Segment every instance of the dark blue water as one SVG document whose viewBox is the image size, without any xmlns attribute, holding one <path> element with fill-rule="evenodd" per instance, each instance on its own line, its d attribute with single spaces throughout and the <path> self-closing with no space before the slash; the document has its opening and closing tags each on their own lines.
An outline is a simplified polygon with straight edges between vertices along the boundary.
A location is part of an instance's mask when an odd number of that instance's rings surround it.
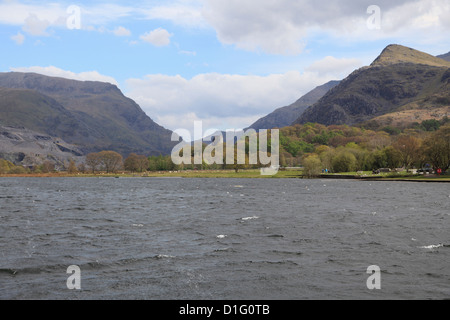
<svg viewBox="0 0 450 320">
<path fill-rule="evenodd" d="M 450 299 L 450 185 L 418 183 L 268 179 L 226 179 L 80 178 L 34 179 L 1 178 L 0 183 L 0 299 L 275 299 Z M 366 283 L 368 278 L 367 269 L 371 264 L 381 267 L 381 290 L 368 290 Z M 81 290 L 68 290 L 66 283 L 68 278 L 67 267 L 77 264 L 81 271 Z"/>
</svg>

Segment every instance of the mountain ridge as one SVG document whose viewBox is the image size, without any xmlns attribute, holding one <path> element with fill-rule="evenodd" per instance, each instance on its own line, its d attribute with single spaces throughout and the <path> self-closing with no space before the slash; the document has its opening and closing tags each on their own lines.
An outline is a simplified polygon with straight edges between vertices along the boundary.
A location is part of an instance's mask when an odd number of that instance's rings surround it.
<svg viewBox="0 0 450 320">
<path fill-rule="evenodd" d="M 315 122 L 327 125 L 339 124 L 358 125 L 380 116 L 409 108 L 423 109 L 450 105 L 450 63 L 444 60 L 410 48 L 396 45 L 390 45 L 384 49 L 380 55 L 371 65 L 356 70 L 352 73 L 337 86 L 331 90 L 315 104 L 304 112 L 293 124 L 304 124 L 308 122 Z"/>
<path fill-rule="evenodd" d="M 338 85 L 340 81 L 330 81 L 325 84 L 317 87 L 306 94 L 299 99 L 291 105 L 279 108 L 274 111 L 266 116 L 258 120 L 248 128 L 257 130 L 266 129 L 279 128 L 289 126 L 292 122 L 294 120 L 301 116 L 306 109 L 318 101 L 322 97 L 331 89 Z"/>
<path fill-rule="evenodd" d="M 439 58 L 447 61 L 450 61 L 450 52 L 445 54 L 440 55 L 436 56 Z"/>
<path fill-rule="evenodd" d="M 5 100 L 0 107 L 0 122 L 6 125 L 20 125 L 24 113 L 28 112 L 38 115 L 40 111 L 51 110 L 50 116 L 46 117 L 47 122 L 43 123 L 44 115 L 39 115 L 37 122 L 28 121 L 31 130 L 40 130 L 44 133 L 52 135 L 57 134 L 69 143 L 79 145 L 84 153 L 95 152 L 103 150 L 111 150 L 119 152 L 125 156 L 132 152 L 151 155 L 170 154 L 173 144 L 170 139 L 172 132 L 159 125 L 146 115 L 139 106 L 132 99 L 125 97 L 118 87 L 109 83 L 90 81 L 80 81 L 42 75 L 34 73 L 24 73 L 13 72 L 9 73 L 0 73 L 0 87 L 4 88 L 0 94 L 7 95 L 13 94 L 11 90 L 22 90 L 23 95 L 30 97 L 26 103 L 18 96 L 15 103 L 22 106 L 17 110 L 7 108 Z M 5 116 L 5 110 L 9 110 L 9 116 Z M 33 108 L 33 103 L 37 103 L 37 108 Z M 48 102 L 39 104 L 40 100 Z M 67 128 L 63 125 L 70 123 Z"/>
</svg>

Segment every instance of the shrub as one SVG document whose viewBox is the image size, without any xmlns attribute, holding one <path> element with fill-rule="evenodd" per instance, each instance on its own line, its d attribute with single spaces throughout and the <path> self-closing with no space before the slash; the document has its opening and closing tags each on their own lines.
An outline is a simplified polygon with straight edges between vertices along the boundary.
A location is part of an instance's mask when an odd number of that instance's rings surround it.
<svg viewBox="0 0 450 320">
<path fill-rule="evenodd" d="M 309 156 L 305 158 L 303 162 L 304 170 L 304 175 L 311 178 L 320 175 L 322 168 L 322 163 L 319 157 L 319 156 L 314 154 Z"/>
<path fill-rule="evenodd" d="M 337 173 L 344 172 L 351 172 L 356 170 L 357 159 L 356 158 L 352 153 L 345 151 L 343 151 L 333 158 L 332 163 L 333 167 L 333 171 Z"/>
<path fill-rule="evenodd" d="M 17 166 L 13 168 L 8 172 L 11 174 L 23 174 L 27 173 L 27 171 L 24 167 L 18 166 Z"/>
</svg>

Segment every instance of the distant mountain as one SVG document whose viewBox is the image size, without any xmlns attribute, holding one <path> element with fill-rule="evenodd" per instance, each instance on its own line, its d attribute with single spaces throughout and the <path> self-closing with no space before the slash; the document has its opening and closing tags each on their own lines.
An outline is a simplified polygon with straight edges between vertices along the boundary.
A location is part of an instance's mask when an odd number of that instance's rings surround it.
<svg viewBox="0 0 450 320">
<path fill-rule="evenodd" d="M 280 128 L 288 126 L 296 119 L 300 117 L 307 108 L 311 106 L 315 103 L 321 98 L 331 89 L 338 85 L 340 81 L 331 81 L 316 88 L 305 95 L 298 100 L 290 106 L 283 107 L 276 110 L 270 114 L 260 119 L 250 126 L 249 128 L 257 130 L 265 129 Z"/>
<path fill-rule="evenodd" d="M 150 119 L 134 101 L 124 96 L 116 86 L 108 83 L 85 81 L 86 82 L 52 77 L 32 73 L 0 73 L 0 119 L 0 124 L 6 126 L 21 126 L 39 132 L 63 139 L 69 143 L 77 145 L 83 153 L 96 152 L 102 150 L 114 150 L 125 156 L 132 152 L 150 155 L 170 154 L 172 148 L 175 144 L 171 142 L 171 131 L 163 128 Z"/>
<path fill-rule="evenodd" d="M 303 124 L 309 122 L 315 122 L 327 125 L 338 124 L 356 125 L 388 114 L 392 114 L 389 121 L 393 121 L 397 112 L 414 109 L 424 110 L 444 108 L 450 105 L 450 62 L 413 49 L 398 45 L 389 45 L 370 66 L 357 70 L 330 91 L 314 105 L 304 112 L 293 124 Z M 414 119 L 407 120 L 412 122 L 420 120 L 421 114 L 417 112 Z"/>
<path fill-rule="evenodd" d="M 447 61 L 450 61 L 450 51 L 449 53 L 437 56 L 438 58 L 443 59 Z"/>
</svg>

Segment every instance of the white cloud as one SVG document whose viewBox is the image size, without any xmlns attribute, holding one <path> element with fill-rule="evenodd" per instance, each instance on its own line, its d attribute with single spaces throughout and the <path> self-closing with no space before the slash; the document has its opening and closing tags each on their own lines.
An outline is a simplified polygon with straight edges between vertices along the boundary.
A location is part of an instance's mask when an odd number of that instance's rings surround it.
<svg viewBox="0 0 450 320">
<path fill-rule="evenodd" d="M 23 44 L 25 40 L 25 36 L 22 33 L 18 32 L 17 35 L 11 36 L 11 38 L 16 44 L 21 45 Z"/>
<path fill-rule="evenodd" d="M 137 14 L 137 10 L 130 6 L 128 6 L 110 3 L 104 3 L 96 4 L 92 4 L 80 5 L 81 9 L 81 16 L 82 20 L 83 28 L 89 28 L 93 26 L 101 26 L 105 27 L 109 24 L 119 21 L 119 20 L 135 16 Z"/>
<path fill-rule="evenodd" d="M 120 26 L 121 27 L 116 28 L 113 32 L 116 36 L 123 37 L 130 36 L 132 32 L 124 27 Z"/>
<path fill-rule="evenodd" d="M 218 38 L 222 43 L 232 45 L 245 50 L 262 51 L 275 54 L 300 54 L 310 35 L 322 32 L 347 41 L 375 40 L 382 38 L 400 37 L 404 40 L 410 40 L 427 39 L 431 33 L 434 39 L 447 40 L 450 29 L 450 1 L 446 0 L 401 0 L 397 1 L 383 0 L 378 0 L 374 3 L 380 7 L 382 16 L 381 29 L 374 32 L 368 29 L 367 21 L 370 16 L 366 11 L 373 1 L 333 0 L 266 0 L 252 1 L 230 0 L 226 1 L 218 0 L 204 0 L 205 6 L 202 13 L 206 21 L 216 30 Z"/>
<path fill-rule="evenodd" d="M 259 118 L 273 111 L 277 108 L 293 103 L 304 94 L 316 87 L 325 83 L 333 78 L 321 76 L 317 73 L 309 72 L 302 73 L 295 71 L 282 74 L 274 74 L 266 76 L 218 74 L 216 73 L 200 74 L 190 79 L 179 76 L 149 75 L 141 79 L 127 79 L 127 95 L 136 101 L 148 115 L 164 126 L 173 130 L 188 122 L 188 130 L 193 124 L 192 119 L 205 121 L 206 125 L 222 130 L 233 128 L 245 128 Z"/>
<path fill-rule="evenodd" d="M 159 28 L 152 31 L 146 33 L 140 36 L 140 39 L 153 45 L 159 47 L 165 46 L 169 45 L 171 40 L 169 39 L 174 35 L 172 34 L 171 34 L 166 30 L 162 28 Z"/>
<path fill-rule="evenodd" d="M 316 72 L 320 75 L 328 75 L 333 76 L 337 79 L 342 79 L 352 72 L 356 69 L 363 66 L 363 63 L 358 59 L 348 58 L 344 58 L 340 59 L 330 56 L 328 56 L 323 59 L 315 62 L 305 70 L 312 72 Z"/>
<path fill-rule="evenodd" d="M 96 71 L 90 71 L 86 72 L 76 73 L 58 68 L 54 66 L 44 67 L 37 66 L 28 67 L 10 68 L 13 72 L 25 72 L 36 73 L 54 77 L 58 77 L 75 80 L 84 81 L 95 81 L 111 83 L 111 84 L 118 85 L 117 81 L 112 77 L 106 76 L 101 74 Z"/>
<path fill-rule="evenodd" d="M 179 54 L 191 56 L 195 56 L 197 55 L 196 51 L 191 51 L 181 50 L 180 49 Z"/>
<path fill-rule="evenodd" d="M 201 3 L 194 1 L 182 1 L 163 5 L 141 10 L 147 19 L 156 20 L 154 19 L 169 20 L 175 24 L 190 28 L 195 27 L 193 28 L 205 27 L 208 25 L 202 15 L 201 8 Z"/>
<path fill-rule="evenodd" d="M 404 43 L 412 42 L 423 43 L 445 41 L 450 30 L 450 0 L 379 0 L 375 2 L 367 0 L 355 2 L 354 0 L 270 0 L 248 1 L 236 0 L 171 0 L 148 3 L 139 2 L 131 6 L 122 2 L 81 4 L 82 28 L 86 30 L 101 30 L 126 19 L 134 19 L 165 20 L 184 28 L 211 28 L 215 30 L 218 38 L 221 42 L 244 50 L 261 51 L 274 54 L 300 54 L 312 34 L 325 33 L 346 41 L 374 40 L 397 37 Z M 0 3 L 0 23 L 22 26 L 24 31 L 32 35 L 45 35 L 49 27 L 65 27 L 68 15 L 66 9 L 68 5 L 54 2 L 35 4 L 23 1 L 4 1 Z M 366 10 L 372 3 L 380 7 L 382 16 L 381 30 L 368 30 L 366 22 L 369 17 Z M 159 40 L 152 39 L 148 33 L 144 39 L 164 45 L 170 41 L 170 36 L 161 34 Z M 118 34 L 127 35 L 126 30 L 115 30 Z"/>
<path fill-rule="evenodd" d="M 92 29 L 93 27 L 104 26 L 123 19 L 130 18 L 156 20 L 167 20 L 177 25 L 188 27 L 204 27 L 207 25 L 204 20 L 201 13 L 202 0 L 176 0 L 160 2 L 164 4 L 135 3 L 131 6 L 124 3 L 93 3 L 79 4 L 81 11 L 83 24 L 83 28 Z M 36 16 L 41 20 L 46 20 L 53 26 L 55 25 L 64 26 L 68 17 L 67 9 L 70 3 L 42 2 L 37 4 L 33 4 L 15 0 L 13 1 L 4 1 L 0 2 L 0 24 L 23 25 L 31 13 Z"/>
<path fill-rule="evenodd" d="M 47 20 L 42 20 L 38 18 L 35 14 L 31 14 L 25 19 L 25 23 L 22 28 L 23 30 L 31 35 L 36 36 L 46 36 L 48 35 L 46 31 L 49 26 L 50 26 L 50 22 Z"/>
<path fill-rule="evenodd" d="M 4 1 L 0 3 L 0 23 L 11 25 L 25 25 L 27 19 L 33 19 L 46 22 L 53 25 L 61 24 L 61 25 L 65 23 L 65 18 L 63 22 L 60 18 L 67 17 L 66 8 L 59 4 L 53 3 L 41 4 L 39 5 L 23 4 L 17 1 Z M 33 22 L 32 20 L 28 22 L 28 27 L 32 27 Z"/>
<path fill-rule="evenodd" d="M 164 127 L 169 128 L 174 131 L 180 129 L 188 130 L 190 133 L 190 137 L 183 136 L 184 141 L 191 141 L 194 136 L 194 122 L 198 121 L 202 121 L 202 136 L 207 136 L 218 130 L 222 131 L 231 130 L 241 130 L 247 127 L 251 124 L 257 121 L 260 117 L 258 116 L 249 116 L 245 117 L 239 116 L 215 117 L 203 118 L 194 113 L 188 113 L 181 115 L 173 114 L 163 115 L 161 116 L 157 115 L 152 119 L 160 124 L 164 124 Z"/>
</svg>

